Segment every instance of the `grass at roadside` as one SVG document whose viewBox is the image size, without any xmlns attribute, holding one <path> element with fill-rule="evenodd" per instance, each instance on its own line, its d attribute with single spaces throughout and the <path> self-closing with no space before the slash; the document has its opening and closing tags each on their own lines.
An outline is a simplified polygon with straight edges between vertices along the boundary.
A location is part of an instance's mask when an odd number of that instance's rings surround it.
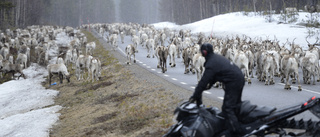
<svg viewBox="0 0 320 137">
<path fill-rule="evenodd" d="M 76 71 L 69 69 L 70 73 L 74 75 L 71 78 L 71 82 L 53 86 L 50 88 L 60 91 L 59 95 L 55 98 L 55 104 L 63 106 L 63 109 L 58 113 L 61 113 L 60 119 L 50 132 L 50 136 L 61 136 L 65 137 L 72 136 L 105 136 L 112 137 L 135 136 L 151 137 L 162 136 L 165 132 L 173 123 L 172 118 L 173 120 L 172 112 L 176 106 L 171 104 L 178 104 L 181 100 L 175 97 L 172 91 L 168 91 L 163 88 L 166 85 L 157 85 L 143 81 L 139 81 L 130 70 L 119 63 L 117 59 L 112 56 L 91 33 L 84 30 L 81 31 L 87 36 L 88 42 L 95 41 L 97 45 L 93 55 L 101 60 L 102 66 L 102 77 L 99 81 L 91 82 L 91 80 L 87 80 L 77 81 L 74 72 Z"/>
</svg>

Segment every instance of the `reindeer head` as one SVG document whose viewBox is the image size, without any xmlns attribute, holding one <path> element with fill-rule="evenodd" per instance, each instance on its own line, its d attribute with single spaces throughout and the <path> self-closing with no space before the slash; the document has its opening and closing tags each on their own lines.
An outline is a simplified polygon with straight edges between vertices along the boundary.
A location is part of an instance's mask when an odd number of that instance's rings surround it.
<svg viewBox="0 0 320 137">
<path fill-rule="evenodd" d="M 314 48 L 317 43 L 319 39 L 318 37 L 316 41 L 316 42 L 312 44 L 310 44 L 309 40 L 308 42 L 308 37 L 305 38 L 307 43 L 308 43 L 309 50 Z"/>
<path fill-rule="evenodd" d="M 70 79 L 71 75 L 65 75 L 65 77 L 68 83 L 70 83 Z"/>
</svg>

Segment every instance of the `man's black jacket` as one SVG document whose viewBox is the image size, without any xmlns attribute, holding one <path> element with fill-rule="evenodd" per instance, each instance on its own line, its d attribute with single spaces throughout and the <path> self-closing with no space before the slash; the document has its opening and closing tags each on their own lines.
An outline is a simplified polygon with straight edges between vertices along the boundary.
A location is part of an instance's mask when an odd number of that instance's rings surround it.
<svg viewBox="0 0 320 137">
<path fill-rule="evenodd" d="M 205 58 L 206 60 L 204 67 L 205 65 L 205 70 L 202 77 L 197 86 L 194 93 L 193 97 L 196 99 L 201 99 L 201 95 L 204 90 L 206 89 L 208 84 L 212 85 L 218 81 L 224 83 L 222 84 L 227 85 L 230 83 L 238 82 L 242 84 L 244 84 L 244 76 L 242 72 L 234 63 L 230 61 L 226 58 L 220 55 L 212 53 L 209 53 Z"/>
</svg>

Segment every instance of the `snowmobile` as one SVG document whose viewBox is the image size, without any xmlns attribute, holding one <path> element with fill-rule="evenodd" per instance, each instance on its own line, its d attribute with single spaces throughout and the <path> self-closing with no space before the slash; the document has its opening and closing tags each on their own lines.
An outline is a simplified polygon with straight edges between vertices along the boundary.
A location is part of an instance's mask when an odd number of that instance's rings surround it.
<svg viewBox="0 0 320 137">
<path fill-rule="evenodd" d="M 206 107 L 203 105 L 198 106 L 194 103 L 187 101 L 182 102 L 176 109 L 174 113 L 176 117 L 177 123 L 171 126 L 167 133 L 162 137 L 202 137 L 241 136 L 243 137 L 256 136 L 262 137 L 267 135 L 286 136 L 301 136 L 320 137 L 320 121 L 318 120 L 314 121 L 310 119 L 311 120 L 295 120 L 293 117 L 303 112 L 308 110 L 318 118 L 320 119 L 320 98 L 313 97 L 304 102 L 300 103 L 296 105 L 288 107 L 278 110 L 274 107 L 259 106 L 251 104 L 248 100 L 242 102 L 239 110 L 238 117 L 239 120 L 242 124 L 244 130 L 245 128 L 245 133 L 242 135 L 232 135 L 232 133 L 227 127 L 225 118 L 219 115 L 221 111 L 216 107 Z M 301 131 L 298 133 L 291 131 Z"/>
</svg>

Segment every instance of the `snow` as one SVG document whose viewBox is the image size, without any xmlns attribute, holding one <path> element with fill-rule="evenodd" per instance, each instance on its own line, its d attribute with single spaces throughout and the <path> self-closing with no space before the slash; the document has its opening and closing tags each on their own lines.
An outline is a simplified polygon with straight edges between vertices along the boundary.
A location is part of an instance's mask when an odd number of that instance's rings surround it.
<svg viewBox="0 0 320 137">
<path fill-rule="evenodd" d="M 54 98 L 58 95 L 59 91 L 54 90 L 50 89 L 46 89 L 40 83 L 46 81 L 46 77 L 48 74 L 46 68 L 42 67 L 35 63 L 34 63 L 22 72 L 26 75 L 27 79 L 20 78 L 19 80 L 13 80 L 0 84 L 0 137 L 44 137 L 49 136 L 49 132 L 52 125 L 56 123 L 59 119 L 60 114 L 58 112 L 62 107 L 58 105 L 53 106 L 54 102 Z M 69 42 L 69 38 L 64 33 L 60 33 L 57 37 L 56 43 L 62 44 Z M 52 48 L 48 56 L 55 56 L 57 48 Z M 51 62 L 55 62 L 56 57 L 49 61 Z"/>
<path fill-rule="evenodd" d="M 168 22 L 164 22 L 153 24 L 157 29 L 168 28 L 175 28 L 176 30 L 185 29 L 189 29 L 193 33 L 198 33 L 202 32 L 207 36 L 225 37 L 240 36 L 245 35 L 253 39 L 260 38 L 264 40 L 268 39 L 270 40 L 274 40 L 274 35 L 280 42 L 280 46 L 287 42 L 287 38 L 291 43 L 294 39 L 294 43 L 300 45 L 304 50 L 308 49 L 307 43 L 305 39 L 308 35 L 308 29 L 305 27 L 297 25 L 300 23 L 305 23 L 308 18 L 307 16 L 310 16 L 310 13 L 303 12 L 299 12 L 298 20 L 296 23 L 286 24 L 279 24 L 277 20 L 279 19 L 279 15 L 275 15 L 272 17 L 275 21 L 271 22 L 267 22 L 265 16 L 254 16 L 253 14 L 245 15 L 241 12 L 234 12 L 236 13 L 231 13 L 219 15 L 199 21 L 193 23 L 182 25 L 177 25 L 173 23 Z M 316 37 L 319 37 L 319 29 L 317 29 L 318 33 L 317 36 L 312 37 L 308 38 L 309 43 L 313 43 L 316 41 Z M 286 47 L 290 49 L 287 43 Z"/>
<path fill-rule="evenodd" d="M 45 81 L 45 78 L 48 74 L 45 68 L 41 67 L 36 64 L 32 64 L 31 66 L 23 71 L 27 77 L 27 79 L 14 80 L 0 84 L 0 136 L 9 136 L 22 137 L 26 136 L 39 137 L 49 136 L 50 129 L 59 119 L 59 111 L 62 107 L 58 105 L 54 105 L 54 98 L 58 95 L 59 91 L 44 88 L 40 83 Z M 254 38 L 260 38 L 273 40 L 275 35 L 280 42 L 280 44 L 285 43 L 288 39 L 291 43 L 296 37 L 295 43 L 306 49 L 307 47 L 305 39 L 307 35 L 307 28 L 296 25 L 306 20 L 306 16 L 309 13 L 299 13 L 299 18 L 297 23 L 285 24 L 279 24 L 275 21 L 270 23 L 262 16 L 254 16 L 250 14 L 247 16 L 240 12 L 235 13 L 232 13 L 220 15 L 192 23 L 183 25 L 179 25 L 169 22 L 162 22 L 153 24 L 156 28 L 160 29 L 165 27 L 178 30 L 183 28 L 190 29 L 192 33 L 197 33 L 202 32 L 208 36 L 212 35 L 214 36 L 221 37 L 241 35 L 245 35 Z M 56 43 L 63 44 L 69 43 L 70 39 L 63 33 L 59 33 Z M 316 37 L 311 37 L 309 40 L 310 44 L 315 42 Z M 50 57 L 57 53 L 52 51 Z M 277 19 L 276 15 L 273 19 Z M 50 61 L 54 63 L 54 59 Z M 319 38 L 319 33 L 317 35 Z"/>
</svg>

